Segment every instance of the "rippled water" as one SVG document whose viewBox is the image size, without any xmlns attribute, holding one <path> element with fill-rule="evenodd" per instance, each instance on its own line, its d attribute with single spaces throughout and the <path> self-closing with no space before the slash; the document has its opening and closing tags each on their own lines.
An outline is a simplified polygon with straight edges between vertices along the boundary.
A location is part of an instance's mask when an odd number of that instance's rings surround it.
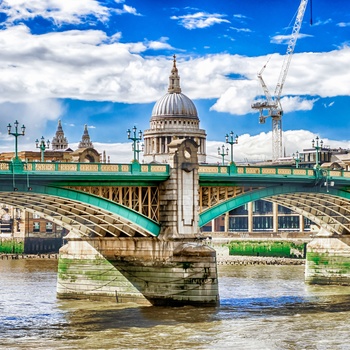
<svg viewBox="0 0 350 350">
<path fill-rule="evenodd" d="M 0 349 L 185 349 L 318 349 L 350 349 L 350 287 L 308 286 L 304 284 L 304 266 L 235 266 L 219 267 L 221 306 L 216 308 L 202 308 L 186 307 L 176 308 L 140 307 L 133 304 L 123 305 L 107 302 L 64 300 L 56 299 L 56 276 L 57 260 L 0 260 Z"/>
</svg>

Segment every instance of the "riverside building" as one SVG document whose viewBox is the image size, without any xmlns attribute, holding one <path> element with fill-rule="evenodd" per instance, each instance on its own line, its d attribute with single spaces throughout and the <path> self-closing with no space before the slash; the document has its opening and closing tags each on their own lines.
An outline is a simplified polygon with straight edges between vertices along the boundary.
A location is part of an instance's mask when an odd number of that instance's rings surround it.
<svg viewBox="0 0 350 350">
<path fill-rule="evenodd" d="M 41 217 L 37 214 L 28 212 L 21 209 L 5 205 L 0 205 L 0 243 L 6 240 L 12 240 L 12 247 L 9 252 L 15 252 L 36 253 L 57 252 L 62 245 L 64 236 L 69 232 L 66 229 Z M 87 125 L 84 126 L 84 131 L 80 142 L 76 150 L 71 149 L 63 130 L 61 121 L 59 119 L 56 133 L 49 145 L 44 151 L 44 162 L 74 162 L 89 163 L 101 162 L 101 154 L 95 150 L 89 135 Z M 27 151 L 18 152 L 18 156 L 22 161 L 37 162 L 41 162 L 41 152 Z M 10 161 L 14 156 L 13 152 L 0 153 L 0 161 Z M 0 254 L 1 252 L 1 244 L 0 245 Z M 103 160 L 105 163 L 105 156 Z"/>
</svg>

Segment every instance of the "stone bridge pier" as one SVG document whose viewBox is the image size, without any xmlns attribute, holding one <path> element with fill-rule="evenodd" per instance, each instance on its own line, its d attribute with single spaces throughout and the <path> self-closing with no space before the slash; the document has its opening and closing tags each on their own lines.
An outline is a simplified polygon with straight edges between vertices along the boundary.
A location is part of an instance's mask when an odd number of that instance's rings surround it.
<svg viewBox="0 0 350 350">
<path fill-rule="evenodd" d="M 324 285 L 328 284 L 337 285 L 350 285 L 350 235 L 338 235 L 330 233 L 322 227 L 315 238 L 307 244 L 307 248 L 305 274 L 305 281 L 310 284 L 317 284 Z"/>
<path fill-rule="evenodd" d="M 78 298 L 113 299 L 117 302 L 135 302 L 141 304 L 164 305 L 201 305 L 216 306 L 219 302 L 217 267 L 215 250 L 204 244 L 198 228 L 198 207 L 199 185 L 197 144 L 190 139 L 175 140 L 168 145 L 170 156 L 169 164 L 171 169 L 169 179 L 160 185 L 160 219 L 161 231 L 158 237 L 83 237 L 73 233 L 66 235 L 67 244 L 60 249 L 58 275 L 57 293 L 59 298 Z"/>
</svg>

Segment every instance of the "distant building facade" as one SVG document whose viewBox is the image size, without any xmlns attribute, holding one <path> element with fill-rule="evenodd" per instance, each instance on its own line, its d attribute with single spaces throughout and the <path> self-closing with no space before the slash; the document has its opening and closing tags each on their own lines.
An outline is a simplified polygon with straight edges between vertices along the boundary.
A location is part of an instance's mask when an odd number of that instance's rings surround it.
<svg viewBox="0 0 350 350">
<path fill-rule="evenodd" d="M 29 212 L 12 206 L 2 205 L 0 208 L 0 238 L 11 239 L 24 239 L 24 253 L 41 253 L 58 252 L 58 250 L 63 244 L 63 237 L 69 232 L 61 226 L 40 217 L 39 214 Z M 59 120 L 57 129 L 55 135 L 50 143 L 51 149 L 45 149 L 44 158 L 44 162 L 91 162 L 93 163 L 101 161 L 101 155 L 94 148 L 89 135 L 87 125 L 85 125 L 83 134 L 77 150 L 72 150 L 69 146 L 68 140 L 65 136 L 62 126 L 61 120 Z M 27 151 L 20 151 L 17 156 L 23 161 L 36 162 L 41 162 L 41 152 Z M 11 161 L 14 156 L 14 152 L 5 152 L 0 154 L 0 161 Z"/>
<path fill-rule="evenodd" d="M 85 125 L 83 134 L 77 150 L 73 150 L 69 148 L 69 144 L 62 127 L 61 120 L 59 120 L 55 136 L 53 138 L 50 144 L 51 148 L 44 149 L 44 162 L 78 162 L 82 163 L 87 162 L 101 162 L 101 154 L 95 150 L 89 136 L 87 125 Z M 18 156 L 22 161 L 35 162 L 41 162 L 41 151 L 22 151 L 18 152 Z M 14 156 L 14 152 L 5 152 L 0 154 L 0 161 L 11 161 Z"/>
</svg>

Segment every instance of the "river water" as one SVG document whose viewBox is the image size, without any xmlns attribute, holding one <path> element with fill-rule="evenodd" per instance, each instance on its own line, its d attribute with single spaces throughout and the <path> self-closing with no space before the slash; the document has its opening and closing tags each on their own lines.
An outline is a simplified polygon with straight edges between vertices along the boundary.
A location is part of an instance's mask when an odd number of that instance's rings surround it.
<svg viewBox="0 0 350 350">
<path fill-rule="evenodd" d="M 268 265 L 248 266 L 219 266 L 219 280 L 221 304 L 218 308 L 204 308 L 186 307 L 174 308 L 152 307 L 140 307 L 133 304 L 122 305 L 111 302 L 100 302 L 84 300 L 60 300 L 56 298 L 56 260 L 0 260 L 0 349 L 151 349 L 182 350 L 197 349 L 236 349 L 241 350 L 260 349 L 350 349 L 350 287 L 320 286 L 308 286 L 304 284 L 304 266 L 272 266 Z"/>
</svg>

